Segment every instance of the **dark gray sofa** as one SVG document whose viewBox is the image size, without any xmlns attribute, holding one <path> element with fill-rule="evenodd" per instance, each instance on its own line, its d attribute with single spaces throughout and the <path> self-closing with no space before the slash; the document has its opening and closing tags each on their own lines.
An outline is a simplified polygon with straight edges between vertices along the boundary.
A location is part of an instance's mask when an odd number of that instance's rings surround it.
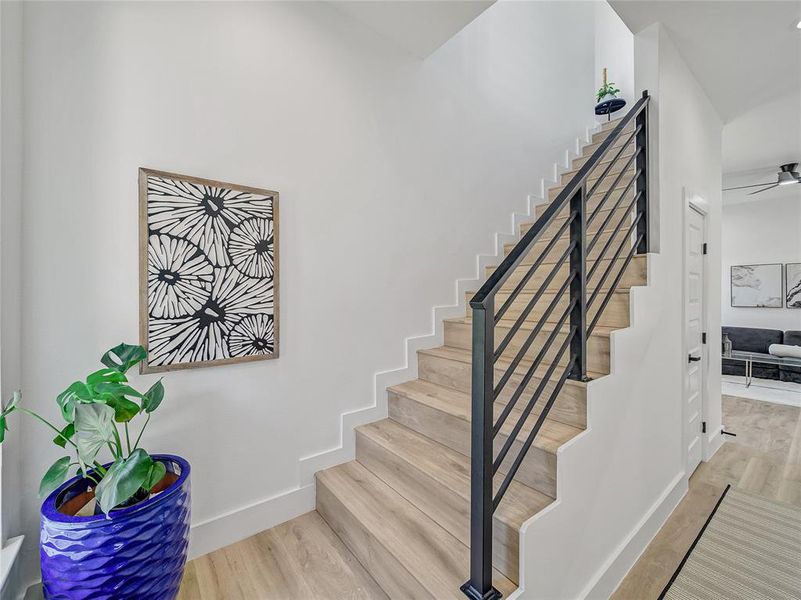
<svg viewBox="0 0 801 600">
<path fill-rule="evenodd" d="M 786 331 L 758 328 L 732 327 L 723 326 L 722 333 L 728 335 L 733 344 L 731 349 L 759 354 L 764 354 L 769 356 L 768 349 L 771 344 L 782 344 L 801 345 L 801 331 Z M 757 378 L 778 380 L 801 383 L 801 368 L 797 367 L 770 365 L 754 363 L 752 375 Z M 743 362 L 724 358 L 722 362 L 722 374 L 745 376 L 745 366 Z"/>
<path fill-rule="evenodd" d="M 801 367 L 785 366 L 783 365 L 779 367 L 780 371 L 780 380 L 789 382 L 801 383 Z M 790 330 L 784 332 L 784 344 L 796 345 L 801 346 L 801 331 L 788 331 Z"/>
</svg>

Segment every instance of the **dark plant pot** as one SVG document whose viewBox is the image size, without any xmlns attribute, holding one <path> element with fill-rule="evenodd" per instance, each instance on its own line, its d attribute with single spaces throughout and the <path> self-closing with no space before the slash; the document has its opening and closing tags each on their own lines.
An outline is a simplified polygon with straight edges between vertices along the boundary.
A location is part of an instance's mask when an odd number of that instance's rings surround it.
<svg viewBox="0 0 801 600">
<path fill-rule="evenodd" d="M 159 494 L 132 506 L 112 511 L 110 515 L 70 516 L 59 511 L 59 507 L 88 490 L 88 481 L 80 476 L 65 483 L 46 499 L 41 510 L 40 553 L 44 597 L 49 600 L 173 600 L 178 593 L 186 560 L 189 536 L 190 510 L 190 466 L 183 458 L 171 455 L 151 455 L 155 459 L 164 463 L 168 472 L 178 477 Z"/>
</svg>

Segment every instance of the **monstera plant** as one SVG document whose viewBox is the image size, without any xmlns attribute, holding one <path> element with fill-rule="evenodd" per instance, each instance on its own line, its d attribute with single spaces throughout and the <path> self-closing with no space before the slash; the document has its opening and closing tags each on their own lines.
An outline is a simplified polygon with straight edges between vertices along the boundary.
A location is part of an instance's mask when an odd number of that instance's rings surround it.
<svg viewBox="0 0 801 600">
<path fill-rule="evenodd" d="M 59 428 L 37 413 L 20 405 L 21 394 L 17 392 L 0 414 L 0 443 L 4 439 L 7 428 L 7 419 L 14 412 L 26 413 L 42 422 L 56 433 L 53 442 L 68 453 L 54 462 L 43 476 L 39 489 L 39 497 L 44 497 L 63 484 L 72 468 L 94 484 L 94 496 L 102 512 L 107 513 L 115 508 L 134 504 L 148 498 L 152 490 L 159 484 L 166 474 L 165 463 L 155 460 L 139 446 L 142 435 L 150 420 L 152 414 L 160 405 L 164 396 L 164 388 L 160 379 L 144 392 L 139 392 L 129 384 L 126 373 L 147 356 L 144 347 L 122 343 L 103 354 L 100 361 L 104 367 L 88 375 L 84 381 L 76 381 L 55 398 L 65 425 Z M 104 467 L 98 458 L 107 450 L 111 455 L 111 464 Z"/>
</svg>

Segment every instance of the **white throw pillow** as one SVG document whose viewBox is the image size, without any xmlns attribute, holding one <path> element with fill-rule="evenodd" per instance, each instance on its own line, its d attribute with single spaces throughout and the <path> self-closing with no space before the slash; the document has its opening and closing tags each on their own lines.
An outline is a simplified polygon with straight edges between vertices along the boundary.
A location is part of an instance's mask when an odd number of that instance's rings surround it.
<svg viewBox="0 0 801 600">
<path fill-rule="evenodd" d="M 801 346 L 781 344 L 771 344 L 769 347 L 769 354 L 779 357 L 801 358 Z"/>
</svg>

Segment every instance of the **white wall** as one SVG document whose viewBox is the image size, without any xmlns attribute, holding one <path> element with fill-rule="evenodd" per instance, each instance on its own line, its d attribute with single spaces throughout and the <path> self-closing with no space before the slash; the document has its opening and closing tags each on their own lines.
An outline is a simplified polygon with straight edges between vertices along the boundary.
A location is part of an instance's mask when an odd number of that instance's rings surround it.
<svg viewBox="0 0 801 600">
<path fill-rule="evenodd" d="M 413 59 L 324 3 L 41 3 L 25 3 L 24 66 L 23 365 L 26 402 L 55 419 L 55 395 L 72 380 L 94 368 L 105 348 L 137 337 L 137 167 L 146 166 L 281 191 L 281 359 L 274 361 L 177 372 L 166 376 L 167 397 L 143 442 L 148 450 L 180 453 L 193 463 L 193 534 L 196 553 L 234 540 L 312 507 L 313 493 L 299 487 L 298 459 L 340 446 L 340 414 L 373 404 L 373 374 L 405 365 L 404 337 L 432 331 L 431 306 L 455 303 L 454 279 L 475 276 L 476 253 L 493 249 L 493 232 L 508 229 L 510 211 L 522 209 L 545 171 L 592 119 L 594 13 L 590 3 L 497 3 L 423 63 Z M 37 423 L 23 425 L 25 530 L 28 534 L 28 575 L 35 578 L 38 478 L 59 453 Z M 154 377 L 135 377 L 135 384 L 144 385 Z"/>
<path fill-rule="evenodd" d="M 20 341 L 21 337 L 21 281 L 20 234 L 22 163 L 22 5 L 18 2 L 0 2 L 0 400 L 4 404 L 21 385 Z M 15 598 L 20 594 L 19 568 L 12 564 L 18 543 L 9 544 L 7 540 L 21 533 L 20 462 L 21 454 L 19 428 L 13 424 L 0 451 L 0 557 L 0 598 Z"/>
<path fill-rule="evenodd" d="M 634 78 L 634 37 L 632 33 L 608 3 L 604 0 L 595 2 L 595 90 L 599 89 L 603 84 L 602 68 L 607 68 L 609 81 L 614 82 L 621 92 L 618 96 L 626 100 L 628 106 L 612 116 L 620 117 L 640 98 L 642 90 L 635 89 Z M 600 116 L 596 118 L 600 122 L 606 120 L 606 116 Z"/>
<path fill-rule="evenodd" d="M 524 559 L 522 598 L 608 598 L 687 489 L 682 422 L 683 377 L 686 361 L 683 338 L 683 279 L 685 191 L 704 200 L 709 211 L 709 241 L 713 250 L 708 259 L 707 283 L 709 343 L 708 347 L 707 413 L 709 436 L 704 443 L 707 459 L 720 444 L 720 364 L 719 355 L 720 335 L 719 290 L 720 282 L 721 120 L 664 30 L 657 24 L 635 36 L 635 69 L 637 89 L 648 89 L 653 98 L 650 110 L 650 151 L 652 219 L 660 234 L 648 261 L 648 286 L 632 288 L 632 327 L 612 333 L 610 376 L 588 383 L 588 430 L 558 450 L 558 500 L 526 524 L 522 540 Z"/>
<path fill-rule="evenodd" d="M 757 327 L 785 330 L 801 330 L 801 310 L 784 308 L 747 308 L 731 306 L 731 265 L 801 262 L 801 191 L 796 186 L 768 192 L 769 197 L 748 202 L 724 205 L 722 216 L 722 249 L 721 298 L 722 324 L 730 326 Z"/>
</svg>

